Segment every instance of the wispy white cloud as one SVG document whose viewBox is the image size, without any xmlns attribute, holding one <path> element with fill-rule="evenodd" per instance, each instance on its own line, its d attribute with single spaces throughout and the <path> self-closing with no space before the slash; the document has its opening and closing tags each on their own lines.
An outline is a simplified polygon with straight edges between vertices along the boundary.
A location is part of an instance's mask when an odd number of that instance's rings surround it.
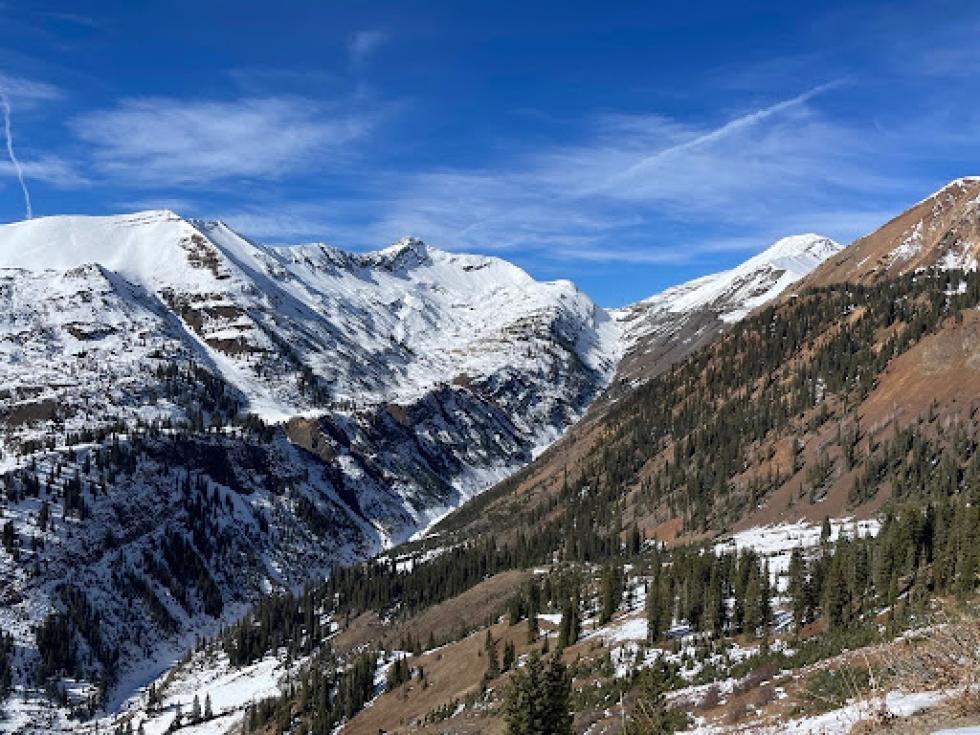
<svg viewBox="0 0 980 735">
<path fill-rule="evenodd" d="M 94 29 L 100 27 L 100 23 L 92 16 L 75 13 L 61 12 L 44 12 L 44 17 L 53 20 L 61 22 Z"/>
<path fill-rule="evenodd" d="M 449 168 L 395 172 L 371 165 L 349 182 L 349 194 L 313 200 L 241 203 L 212 212 L 248 235 L 267 241 L 325 240 L 343 247 L 377 248 L 409 233 L 445 249 L 496 252 L 508 257 L 532 257 L 538 262 L 673 264 L 693 262 L 712 263 L 719 254 L 759 251 L 780 236 L 814 231 L 846 242 L 875 228 L 895 213 L 882 202 L 901 200 L 905 192 L 925 193 L 929 187 L 912 176 L 888 178 L 876 163 L 883 146 L 891 151 L 922 132 L 910 128 L 871 137 L 824 111 L 816 102 L 837 87 L 832 83 L 707 124 L 658 114 L 601 114 L 585 122 L 577 143 L 541 148 L 532 153 L 504 156 L 481 168 Z"/>
<path fill-rule="evenodd" d="M 354 33 L 348 44 L 348 52 L 351 62 L 355 66 L 361 66 L 367 62 L 377 49 L 387 42 L 388 38 L 388 34 L 383 31 L 377 30 L 365 30 Z"/>
<path fill-rule="evenodd" d="M 192 101 L 169 98 L 126 99 L 113 108 L 86 113 L 69 122 L 73 131 L 88 147 L 97 171 L 135 185 L 181 185 L 202 184 L 229 178 L 277 178 L 322 164 L 326 156 L 341 157 L 345 146 L 365 134 L 373 122 L 369 114 L 300 97 L 264 97 L 229 101 L 211 100 Z"/>
<path fill-rule="evenodd" d="M 615 173 L 585 191 L 592 193 L 618 188 L 640 178 L 647 179 L 677 159 L 683 159 L 691 154 L 737 137 L 742 133 L 758 126 L 773 117 L 801 106 L 811 99 L 840 85 L 841 79 L 833 82 L 824 84 L 793 97 L 747 113 L 726 122 L 718 127 L 702 132 L 694 133 L 686 139 L 663 147 L 643 157 L 623 170 Z"/>
<path fill-rule="evenodd" d="M 410 232 L 449 249 L 532 251 L 543 257 L 615 262 L 671 263 L 699 258 L 718 250 L 755 252 L 785 234 L 814 231 L 847 241 L 882 221 L 882 211 L 865 201 L 851 209 L 839 205 L 848 193 L 895 191 L 896 182 L 873 172 L 874 145 L 854 129 L 822 113 L 812 104 L 819 95 L 828 94 L 840 83 L 831 83 L 744 113 L 712 126 L 661 115 L 603 115 L 595 118 L 580 143 L 551 148 L 480 169 L 438 170 L 378 179 L 379 187 L 396 193 L 372 202 L 377 215 L 361 225 L 360 234 L 381 243 Z M 700 231 L 695 242 L 683 239 L 690 230 Z"/>
<path fill-rule="evenodd" d="M 72 162 L 57 156 L 48 154 L 37 157 L 19 160 L 26 179 L 43 182 L 59 188 L 69 189 L 89 185 L 90 181 L 80 172 Z M 16 170 L 12 161 L 0 161 L 0 175 L 9 176 L 16 176 Z"/>
<path fill-rule="evenodd" d="M 41 103 L 54 101 L 62 98 L 64 94 L 60 88 L 52 84 L 45 82 L 12 75 L 0 72 L 0 87 L 12 104 L 19 109 L 29 108 Z"/>
</svg>

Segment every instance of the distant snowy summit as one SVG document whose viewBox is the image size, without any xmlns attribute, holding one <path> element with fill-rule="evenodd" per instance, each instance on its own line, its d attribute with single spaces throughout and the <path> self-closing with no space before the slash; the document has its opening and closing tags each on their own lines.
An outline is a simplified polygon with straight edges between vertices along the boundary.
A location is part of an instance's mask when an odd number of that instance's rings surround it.
<svg viewBox="0 0 980 735">
<path fill-rule="evenodd" d="M 815 234 L 804 234 L 782 238 L 735 268 L 695 279 L 673 287 L 636 303 L 610 312 L 620 326 L 624 355 L 619 366 L 618 379 L 625 383 L 649 378 L 709 342 L 725 327 L 745 317 L 755 309 L 773 300 L 843 248 L 831 239 Z"/>
<path fill-rule="evenodd" d="M 701 277 L 668 289 L 641 301 L 613 312 L 619 321 L 627 326 L 626 333 L 642 334 L 642 318 L 658 312 L 682 313 L 703 309 L 709 310 L 726 322 L 733 322 L 742 318 L 755 308 L 773 299 L 785 289 L 809 273 L 827 258 L 843 249 L 841 245 L 826 237 L 814 234 L 804 234 L 782 238 L 761 252 L 732 269 Z"/>
</svg>

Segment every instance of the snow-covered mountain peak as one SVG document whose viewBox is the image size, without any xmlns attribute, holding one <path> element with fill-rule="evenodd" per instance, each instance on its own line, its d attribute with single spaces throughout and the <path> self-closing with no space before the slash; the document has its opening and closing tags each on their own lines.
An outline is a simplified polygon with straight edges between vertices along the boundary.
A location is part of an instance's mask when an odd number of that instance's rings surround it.
<svg viewBox="0 0 980 735">
<path fill-rule="evenodd" d="M 701 277 L 672 287 L 639 302 L 610 312 L 622 331 L 622 343 L 625 354 L 618 371 L 621 379 L 632 380 L 652 374 L 710 340 L 723 326 L 740 320 L 756 308 L 770 301 L 843 248 L 833 240 L 816 234 L 801 234 L 782 238 L 732 269 Z"/>
<path fill-rule="evenodd" d="M 406 236 L 387 247 L 377 252 L 379 256 L 386 257 L 394 260 L 402 257 L 408 254 L 420 260 L 427 259 L 429 252 L 429 246 L 420 239 L 410 236 Z"/>
<path fill-rule="evenodd" d="M 822 260 L 839 251 L 842 246 L 827 237 L 811 233 L 789 236 L 779 239 L 763 251 L 747 261 L 747 263 L 757 263 L 766 262 L 775 264 L 785 258 L 816 258 Z"/>
<path fill-rule="evenodd" d="M 815 287 L 841 283 L 872 283 L 931 268 L 974 271 L 980 263 L 980 177 L 968 176 L 953 180 L 872 232 L 856 240 L 844 251 L 829 259 L 807 278 L 806 285 Z"/>
<path fill-rule="evenodd" d="M 732 269 L 709 275 L 675 286 L 614 313 L 624 318 L 638 309 L 651 308 L 677 313 L 707 308 L 726 321 L 735 321 L 763 303 L 772 299 L 788 286 L 803 277 L 827 258 L 841 250 L 842 246 L 828 238 L 813 234 L 784 237 Z"/>
<path fill-rule="evenodd" d="M 96 263 L 136 280 L 152 279 L 155 275 L 165 279 L 174 275 L 173 269 L 181 264 L 174 261 L 174 246 L 195 231 L 191 225 L 169 210 L 153 210 L 124 215 L 104 216 L 63 215 L 38 218 L 0 226 L 0 267 L 30 270 L 66 270 L 90 263 Z"/>
<path fill-rule="evenodd" d="M 942 199 L 949 195 L 955 196 L 966 190 L 973 190 L 980 182 L 980 176 L 961 176 L 949 182 L 916 203 L 912 208 L 914 208 L 924 203 Z"/>
<path fill-rule="evenodd" d="M 587 296 L 567 283 L 539 283 L 518 267 L 501 259 L 440 251 L 415 238 L 405 238 L 382 250 L 355 254 L 324 245 L 269 246 L 252 242 L 218 220 L 185 220 L 167 209 L 125 215 L 48 217 L 0 227 L 0 266 L 52 279 L 88 264 L 97 264 L 127 294 L 137 294 L 144 308 L 176 317 L 188 349 L 202 351 L 229 383 L 242 393 L 251 410 L 273 420 L 308 412 L 327 401 L 363 404 L 412 401 L 463 375 L 469 381 L 525 371 L 537 373 L 566 351 L 594 372 L 588 379 L 597 390 L 610 375 L 617 355 L 617 330 Z"/>
</svg>

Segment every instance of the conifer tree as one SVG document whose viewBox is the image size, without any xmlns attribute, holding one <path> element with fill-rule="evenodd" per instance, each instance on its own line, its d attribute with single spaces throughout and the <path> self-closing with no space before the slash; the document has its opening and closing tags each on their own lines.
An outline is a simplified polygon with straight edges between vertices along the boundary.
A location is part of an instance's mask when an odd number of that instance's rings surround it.
<svg viewBox="0 0 980 735">
<path fill-rule="evenodd" d="M 484 647 L 487 659 L 487 668 L 484 677 L 487 680 L 495 679 L 500 673 L 500 666 L 496 643 L 489 628 L 486 635 Z"/>
<path fill-rule="evenodd" d="M 562 607 L 562 614 L 559 627 L 558 642 L 558 646 L 559 650 L 575 643 L 578 639 L 580 632 L 579 607 L 577 597 L 566 599 Z"/>
<path fill-rule="evenodd" d="M 658 566 L 647 593 L 646 606 L 648 633 L 648 643 L 654 643 L 661 639 L 669 626 L 669 618 L 667 594 L 661 581 L 660 570 Z"/>
<path fill-rule="evenodd" d="M 798 632 L 806 621 L 806 607 L 807 603 L 805 592 L 805 561 L 800 547 L 795 547 L 791 554 L 788 572 L 788 587 L 787 592 L 792 602 L 792 611 L 794 627 Z"/>
<path fill-rule="evenodd" d="M 558 653 L 550 658 L 548 668 L 544 668 L 540 655 L 537 651 L 532 651 L 526 667 L 515 672 L 511 679 L 505 700 L 504 714 L 508 735 L 570 735 L 572 718 L 569 709 L 569 702 L 571 681 Z"/>
<path fill-rule="evenodd" d="M 822 523 L 821 529 L 821 533 L 820 537 L 821 543 L 826 543 L 830 540 L 832 532 L 829 516 L 825 516 Z"/>
<path fill-rule="evenodd" d="M 537 615 L 536 613 L 532 614 L 529 614 L 528 620 L 527 643 L 530 644 L 537 641 L 540 633 Z"/>
<path fill-rule="evenodd" d="M 547 699 L 547 706 L 546 719 L 548 726 L 548 732 L 557 735 L 571 734 L 572 717 L 570 709 L 571 678 L 561 659 L 560 651 L 556 651 L 550 660 L 548 668 L 545 674 L 545 691 Z"/>
<path fill-rule="evenodd" d="M 605 571 L 602 583 L 602 606 L 599 621 L 600 626 L 609 622 L 621 602 L 623 586 L 621 566 L 611 565 Z"/>
<path fill-rule="evenodd" d="M 762 585 L 761 574 L 757 563 L 753 557 L 749 562 L 749 568 L 744 593 L 744 629 L 747 634 L 755 635 L 763 622 L 761 613 L 762 607 Z"/>
<path fill-rule="evenodd" d="M 762 626 L 767 629 L 771 619 L 772 611 L 772 595 L 770 569 L 768 559 L 763 564 L 760 583 L 760 591 L 759 610 L 758 615 Z"/>
<path fill-rule="evenodd" d="M 511 669 L 516 659 L 516 647 L 512 641 L 507 641 L 504 646 L 504 649 L 502 661 L 502 670 L 507 671 Z"/>
<path fill-rule="evenodd" d="M 545 713 L 547 709 L 543 678 L 543 669 L 538 651 L 531 651 L 526 667 L 516 670 L 511 679 L 504 706 L 504 714 L 508 735 L 531 735 L 536 732 L 544 735 L 546 726 Z"/>
<path fill-rule="evenodd" d="M 652 665 L 642 670 L 637 678 L 636 693 L 633 708 L 627 719 L 624 735 L 666 735 L 675 731 L 675 720 L 667 710 L 665 694 L 669 687 L 669 673 L 663 661 L 659 660 Z"/>
</svg>

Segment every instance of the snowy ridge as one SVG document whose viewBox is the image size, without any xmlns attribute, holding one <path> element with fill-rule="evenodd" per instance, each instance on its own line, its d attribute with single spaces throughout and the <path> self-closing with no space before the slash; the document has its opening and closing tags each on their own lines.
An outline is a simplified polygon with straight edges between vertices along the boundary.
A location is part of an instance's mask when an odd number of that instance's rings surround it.
<svg viewBox="0 0 980 735">
<path fill-rule="evenodd" d="M 950 182 L 872 232 L 856 240 L 840 255 L 831 259 L 808 279 L 808 283 L 819 286 L 848 282 L 869 283 L 910 274 L 927 269 L 975 271 L 980 263 L 980 177 L 963 177 Z"/>
<path fill-rule="evenodd" d="M 701 277 L 667 289 L 653 296 L 622 308 L 609 311 L 621 330 L 623 357 L 619 368 L 618 381 L 633 382 L 647 378 L 708 342 L 727 325 L 739 321 L 760 306 L 774 299 L 842 248 L 836 242 L 818 235 L 806 234 L 783 238 L 733 269 Z"/>
<path fill-rule="evenodd" d="M 947 183 L 931 194 L 915 203 L 910 209 L 918 206 L 931 200 L 942 198 L 948 194 L 954 194 L 963 189 L 976 184 L 980 181 L 980 176 L 968 176 L 970 175 L 957 178 Z"/>
<path fill-rule="evenodd" d="M 794 283 L 810 272 L 827 258 L 841 250 L 841 246 L 828 238 L 813 234 L 784 237 L 760 253 L 750 258 L 735 268 L 699 278 L 671 288 L 635 304 L 612 311 L 613 317 L 624 324 L 628 342 L 643 334 L 650 315 L 662 313 L 683 313 L 706 309 L 715 313 L 719 318 L 728 323 L 737 321 L 759 306 L 773 299 Z"/>
<path fill-rule="evenodd" d="M 542 366 L 518 344 L 527 338 L 560 339 L 602 380 L 610 375 L 616 359 L 617 331 L 607 316 L 570 282 L 537 283 L 519 268 L 499 259 L 446 253 L 409 238 L 374 253 L 354 254 L 321 245 L 277 247 L 255 245 L 219 222 L 187 221 L 166 210 L 114 217 L 49 217 L 0 227 L 0 267 L 36 273 L 62 272 L 95 263 L 163 302 L 193 328 L 199 347 L 209 353 L 227 380 L 245 393 L 256 413 L 278 420 L 315 408 L 282 380 L 285 363 L 298 361 L 313 371 L 330 400 L 366 403 L 415 400 L 439 383 L 461 376 L 472 380 L 505 368 L 536 369 Z M 275 373 L 275 379 L 262 380 L 263 367 Z M 297 355 L 289 355 L 282 342 L 297 346 Z"/>
<path fill-rule="evenodd" d="M 913 207 L 911 211 L 927 203 L 933 203 L 927 213 L 916 221 L 901 234 L 897 245 L 882 259 L 885 269 L 910 265 L 934 265 L 946 270 L 977 270 L 979 253 L 976 232 L 980 216 L 980 195 L 976 194 L 980 177 L 963 177 L 948 184 Z"/>
</svg>

